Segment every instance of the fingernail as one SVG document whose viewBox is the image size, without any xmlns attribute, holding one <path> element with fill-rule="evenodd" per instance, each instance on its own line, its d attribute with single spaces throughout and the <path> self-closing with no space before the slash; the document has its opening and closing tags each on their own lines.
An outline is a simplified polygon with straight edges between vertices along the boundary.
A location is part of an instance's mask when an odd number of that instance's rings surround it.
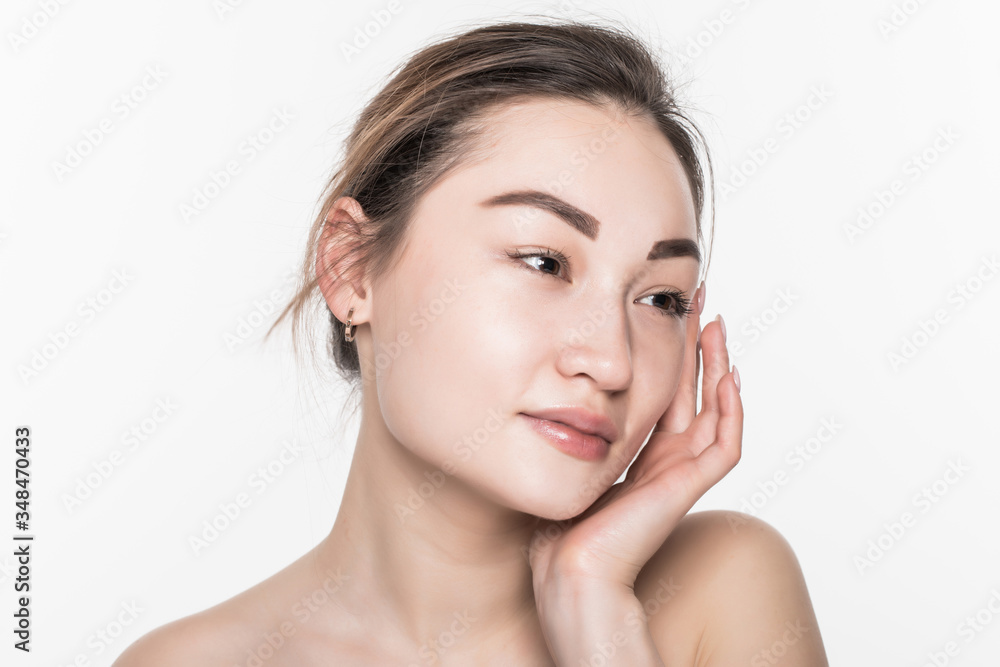
<svg viewBox="0 0 1000 667">
<path fill-rule="evenodd" d="M 737 387 L 738 392 L 742 391 L 741 390 L 741 383 L 740 376 L 739 372 L 737 368 L 734 363 L 732 370 L 734 376 L 734 380 Z"/>
<path fill-rule="evenodd" d="M 720 324 L 723 336 L 725 341 L 727 341 L 727 337 L 725 324 L 721 314 L 717 314 L 716 319 Z"/>
<path fill-rule="evenodd" d="M 705 302 L 705 284 L 703 280 L 699 286 L 696 296 L 696 306 L 698 314 L 701 315 L 703 311 Z"/>
</svg>

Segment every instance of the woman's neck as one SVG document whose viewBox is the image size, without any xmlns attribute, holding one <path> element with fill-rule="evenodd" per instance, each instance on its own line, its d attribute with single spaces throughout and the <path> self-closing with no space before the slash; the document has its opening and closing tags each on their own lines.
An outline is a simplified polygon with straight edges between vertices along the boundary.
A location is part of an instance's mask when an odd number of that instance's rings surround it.
<svg viewBox="0 0 1000 667">
<path fill-rule="evenodd" d="M 379 618 L 398 628 L 401 642 L 410 639 L 422 647 L 434 641 L 482 647 L 507 635 L 536 630 L 538 625 L 526 546 L 539 519 L 495 504 L 454 477 L 434 469 L 397 442 L 380 419 L 363 419 L 340 510 L 331 532 L 315 550 L 325 568 L 340 569 L 346 576 L 340 602 L 362 618 Z"/>
</svg>

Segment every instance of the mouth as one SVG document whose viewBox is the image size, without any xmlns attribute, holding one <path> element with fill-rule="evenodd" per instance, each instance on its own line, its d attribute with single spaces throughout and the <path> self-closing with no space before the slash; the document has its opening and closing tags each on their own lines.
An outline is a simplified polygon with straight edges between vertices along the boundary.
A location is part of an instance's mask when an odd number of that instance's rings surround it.
<svg viewBox="0 0 1000 667">
<path fill-rule="evenodd" d="M 608 440 L 598 435 L 586 433 L 561 422 L 540 418 L 523 412 L 518 415 L 524 417 L 532 428 L 538 433 L 543 436 L 557 449 L 575 458 L 586 461 L 596 461 L 604 459 L 607 455 L 611 444 Z"/>
</svg>

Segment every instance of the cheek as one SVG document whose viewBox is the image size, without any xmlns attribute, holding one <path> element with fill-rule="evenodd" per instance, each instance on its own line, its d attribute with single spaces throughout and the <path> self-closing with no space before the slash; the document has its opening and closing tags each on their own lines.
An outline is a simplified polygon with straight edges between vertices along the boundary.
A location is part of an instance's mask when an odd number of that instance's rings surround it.
<svg viewBox="0 0 1000 667">
<path fill-rule="evenodd" d="M 687 353 L 682 329 L 670 346 L 661 361 L 663 371 L 657 379 L 659 406 L 665 410 L 675 397 L 679 388 Z M 697 351 L 693 349 L 689 353 L 694 356 Z"/>
<path fill-rule="evenodd" d="M 634 455 L 656 423 L 676 397 L 678 392 L 685 359 L 684 340 L 674 333 L 664 345 L 662 337 L 655 341 L 650 341 L 636 352 L 633 384 L 630 389 L 631 401 L 628 409 L 633 430 L 629 436 L 628 448 Z"/>
<path fill-rule="evenodd" d="M 409 280 L 395 280 L 374 295 L 376 306 L 373 331 L 374 378 L 379 402 L 386 425 L 395 438 L 421 457 L 439 467 L 447 460 L 462 460 L 468 456 L 466 444 L 472 436 L 477 446 L 485 448 L 490 437 L 496 430 L 497 414 L 505 417 L 517 408 L 515 402 L 521 394 L 518 380 L 526 377 L 519 366 L 528 362 L 524 337 L 513 335 L 495 294 L 472 268 L 453 263 L 447 273 L 426 273 L 402 267 L 398 274 Z"/>
</svg>

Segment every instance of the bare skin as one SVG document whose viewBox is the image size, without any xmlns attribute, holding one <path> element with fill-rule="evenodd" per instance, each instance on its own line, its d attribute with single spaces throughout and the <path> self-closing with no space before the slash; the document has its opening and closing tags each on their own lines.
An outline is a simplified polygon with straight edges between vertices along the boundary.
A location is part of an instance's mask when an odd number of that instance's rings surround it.
<svg viewBox="0 0 1000 667">
<path fill-rule="evenodd" d="M 495 112 L 486 144 L 490 158 L 461 166 L 434 185 L 418 204 L 399 264 L 379 279 L 350 268 L 351 230 L 367 222 L 357 202 L 344 196 L 334 206 L 317 264 L 323 296 L 341 322 L 353 306 L 356 342 L 362 362 L 362 422 L 337 522 L 319 545 L 280 572 L 234 598 L 156 629 L 131 646 L 114 665 L 279 665 L 575 665 L 753 665 L 820 666 L 827 664 L 815 617 L 796 557 L 779 533 L 764 522 L 735 512 L 687 512 L 740 458 L 743 416 L 736 376 L 730 369 L 721 320 L 699 326 L 705 294 L 696 257 L 646 258 L 654 241 L 696 237 L 690 189 L 674 149 L 650 122 L 581 103 L 536 99 Z M 618 433 L 606 455 L 595 460 L 564 452 L 530 428 L 522 413 L 557 405 L 581 405 L 610 417 Z M 586 236 L 549 211 L 521 205 L 480 206 L 497 194 L 532 189 L 556 195 L 602 222 L 600 232 Z M 694 312 L 684 315 L 648 299 L 671 289 L 685 296 Z M 570 262 L 511 256 L 510 251 L 534 252 L 561 248 Z M 699 380 L 704 403 L 695 413 Z M 623 483 L 613 483 L 635 458 Z M 558 192 L 548 186 L 567 173 Z"/>
</svg>

